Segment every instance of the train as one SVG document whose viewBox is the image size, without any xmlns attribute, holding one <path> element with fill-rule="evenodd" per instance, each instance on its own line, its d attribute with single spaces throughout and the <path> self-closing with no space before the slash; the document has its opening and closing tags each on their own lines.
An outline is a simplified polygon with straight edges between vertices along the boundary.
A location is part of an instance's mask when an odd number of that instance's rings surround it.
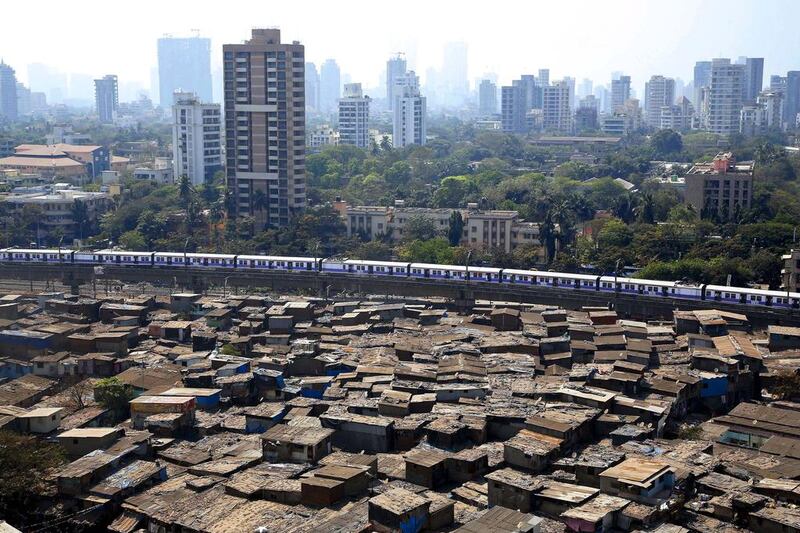
<svg viewBox="0 0 800 533">
<path fill-rule="evenodd" d="M 9 263 L 82 264 L 97 266 L 110 265 L 157 268 L 172 267 L 230 269 L 238 271 L 253 270 L 273 270 L 290 272 L 329 273 L 363 276 L 406 278 L 418 280 L 449 280 L 455 282 L 546 287 L 582 291 L 591 291 L 648 296 L 662 298 L 719 302 L 752 306 L 764 306 L 780 308 L 800 308 L 800 293 L 706 284 L 695 285 L 673 281 L 651 280 L 614 276 L 472 266 L 314 257 L 162 252 L 142 252 L 115 250 L 90 251 L 65 249 L 36 249 L 0 248 L 0 262 Z"/>
</svg>

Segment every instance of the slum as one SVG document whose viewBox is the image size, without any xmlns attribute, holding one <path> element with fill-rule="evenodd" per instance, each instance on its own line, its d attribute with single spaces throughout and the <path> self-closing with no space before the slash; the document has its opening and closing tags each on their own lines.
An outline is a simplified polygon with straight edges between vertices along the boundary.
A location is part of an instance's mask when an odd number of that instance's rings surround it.
<svg viewBox="0 0 800 533">
<path fill-rule="evenodd" d="M 61 445 L 66 461 L 52 474 L 51 487 L 32 512 L 71 517 L 71 527 L 119 532 L 373 531 L 546 532 L 655 531 L 665 533 L 728 531 L 791 532 L 800 530 L 800 342 L 800 327 L 752 328 L 746 316 L 718 310 L 675 311 L 672 321 L 642 322 L 619 317 L 614 310 L 594 308 L 572 311 L 549 306 L 479 301 L 469 313 L 458 314 L 440 300 L 391 301 L 372 298 L 350 301 L 256 295 L 221 298 L 188 293 L 159 297 L 93 299 L 52 293 L 6 296 L 0 340 L 0 428 Z M 109 386 L 124 394 L 122 407 L 109 400 Z"/>
</svg>

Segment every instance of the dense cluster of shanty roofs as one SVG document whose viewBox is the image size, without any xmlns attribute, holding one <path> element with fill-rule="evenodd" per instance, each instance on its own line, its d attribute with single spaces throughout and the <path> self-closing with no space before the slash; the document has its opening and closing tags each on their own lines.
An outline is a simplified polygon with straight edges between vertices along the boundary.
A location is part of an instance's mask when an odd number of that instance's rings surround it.
<svg viewBox="0 0 800 533">
<path fill-rule="evenodd" d="M 623 320 L 609 310 L 567 311 L 551 307 L 488 303 L 466 316 L 447 311 L 443 303 L 330 302 L 257 296 L 220 299 L 176 293 L 168 299 L 100 300 L 44 294 L 32 297 L 6 296 L 0 300 L 0 428 L 59 442 L 71 461 L 52 474 L 53 492 L 42 496 L 41 508 L 70 518 L 61 525 L 102 527 L 112 531 L 304 532 L 433 531 L 485 532 L 646 530 L 664 533 L 751 530 L 767 533 L 800 531 L 800 405 L 771 396 L 775 382 L 799 368 L 800 329 L 776 326 L 753 332 L 745 316 L 713 310 L 675 313 L 672 322 L 650 323 Z M 97 380 L 114 376 L 135 396 L 123 414 L 106 408 L 93 397 Z"/>
</svg>

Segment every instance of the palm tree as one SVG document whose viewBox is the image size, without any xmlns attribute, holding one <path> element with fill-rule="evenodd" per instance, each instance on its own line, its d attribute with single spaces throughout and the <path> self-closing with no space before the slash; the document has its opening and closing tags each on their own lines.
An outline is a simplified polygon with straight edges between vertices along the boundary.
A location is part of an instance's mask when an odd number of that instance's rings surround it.
<svg viewBox="0 0 800 533">
<path fill-rule="evenodd" d="M 179 186 L 179 196 L 184 206 L 188 208 L 189 203 L 191 198 L 192 190 L 191 183 L 189 180 L 188 176 L 184 175 L 180 177 Z"/>
<path fill-rule="evenodd" d="M 253 210 L 258 211 L 260 215 L 268 206 L 268 201 L 267 196 L 263 191 L 259 189 L 255 189 L 253 195 Z"/>
<path fill-rule="evenodd" d="M 85 203 L 75 198 L 71 211 L 73 223 L 77 226 L 80 240 L 83 240 L 83 232 L 85 224 L 89 221 L 88 210 Z"/>
<path fill-rule="evenodd" d="M 634 209 L 640 222 L 647 224 L 653 224 L 655 221 L 655 201 L 653 195 L 650 193 L 646 193 L 642 195 L 641 203 Z"/>
</svg>

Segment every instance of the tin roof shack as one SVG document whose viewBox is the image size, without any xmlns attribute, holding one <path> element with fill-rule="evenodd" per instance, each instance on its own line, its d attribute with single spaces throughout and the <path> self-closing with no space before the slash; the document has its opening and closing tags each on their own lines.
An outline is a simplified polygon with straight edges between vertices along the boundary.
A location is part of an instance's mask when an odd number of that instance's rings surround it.
<svg viewBox="0 0 800 533">
<path fill-rule="evenodd" d="M 450 455 L 437 449 L 416 449 L 405 454 L 405 477 L 406 481 L 422 486 L 430 488 L 434 488 L 447 482 L 448 477 L 447 472 L 447 461 Z"/>
<path fill-rule="evenodd" d="M 219 407 L 220 399 L 221 389 L 207 388 L 174 387 L 167 390 L 160 394 L 160 396 L 170 396 L 191 397 L 195 399 L 197 408 L 204 410 L 215 410 Z"/>
<path fill-rule="evenodd" d="M 247 407 L 244 409 L 245 423 L 245 432 L 249 434 L 256 433 L 262 433 L 267 430 L 276 425 L 285 417 L 287 410 L 283 404 L 275 403 L 268 403 L 264 402 L 252 407 Z"/>
<path fill-rule="evenodd" d="M 526 429 L 561 440 L 562 449 L 569 450 L 581 443 L 590 440 L 593 435 L 594 422 L 601 414 L 600 410 L 579 405 L 567 404 L 551 407 L 526 419 L 525 424 Z"/>
<path fill-rule="evenodd" d="M 520 310 L 509 308 L 500 308 L 492 311 L 490 317 L 492 326 L 498 331 L 516 331 L 521 329 L 522 323 L 520 317 Z"/>
<path fill-rule="evenodd" d="M 606 470 L 600 474 L 600 485 L 603 492 L 612 495 L 623 497 L 640 503 L 652 505 L 664 500 L 670 496 L 675 483 L 674 469 L 666 463 L 642 457 L 628 459 Z"/>
<path fill-rule="evenodd" d="M 94 496 L 112 499 L 118 502 L 156 482 L 166 481 L 167 477 L 167 468 L 155 462 L 140 460 L 135 460 L 130 464 L 111 474 L 90 488 L 89 493 Z"/>
<path fill-rule="evenodd" d="M 263 456 L 265 460 L 272 462 L 315 463 L 331 452 L 331 440 L 334 430 L 325 428 L 318 428 L 298 427 L 279 424 L 269 429 L 262 435 L 263 443 Z"/>
<path fill-rule="evenodd" d="M 132 367 L 127 369 L 116 376 L 117 379 L 124 384 L 131 386 L 136 394 L 140 394 L 152 391 L 160 392 L 173 387 L 181 382 L 181 367 L 178 365 L 167 364 L 162 366 L 143 368 L 139 366 Z"/>
<path fill-rule="evenodd" d="M 54 341 L 56 336 L 51 333 L 29 330 L 6 330 L 0 331 L 0 351 L 3 355 L 21 358 L 28 360 L 40 355 L 45 355 L 48 350 L 53 350 L 55 347 Z"/>
<path fill-rule="evenodd" d="M 148 310 L 146 306 L 108 302 L 101 305 L 99 311 L 99 317 L 101 322 L 109 324 L 113 322 L 116 317 L 129 317 L 134 316 L 138 318 L 139 325 L 146 325 Z"/>
<path fill-rule="evenodd" d="M 391 533 L 399 531 L 406 533 L 417 533 L 428 525 L 431 500 L 402 488 L 394 488 L 370 499 L 368 503 L 368 514 L 371 527 L 376 531 L 382 533 Z"/>
<path fill-rule="evenodd" d="M 47 354 L 34 357 L 31 361 L 33 364 L 33 375 L 42 376 L 55 378 L 63 376 L 68 376 L 75 375 L 78 369 L 77 361 L 68 352 L 59 352 L 55 354 Z"/>
<path fill-rule="evenodd" d="M 83 376 L 98 377 L 110 377 L 120 373 L 130 367 L 134 362 L 127 359 L 119 359 L 112 354 L 98 353 L 90 353 L 76 357 L 78 374 Z"/>
<path fill-rule="evenodd" d="M 554 518 L 558 518 L 561 514 L 574 506 L 579 506 L 584 504 L 600 493 L 599 489 L 551 480 L 548 479 L 543 482 L 543 486 L 534 493 L 533 500 L 534 509 L 538 513 Z"/>
<path fill-rule="evenodd" d="M 207 326 L 213 329 L 222 331 L 230 328 L 232 324 L 233 314 L 233 310 L 229 308 L 215 308 L 204 315 Z"/>
<path fill-rule="evenodd" d="M 98 482 L 116 468 L 122 459 L 121 455 L 108 453 L 98 450 L 86 455 L 68 464 L 56 473 L 56 481 L 59 494 L 79 495 L 85 492 L 92 485 Z"/>
<path fill-rule="evenodd" d="M 28 374 L 8 382 L 0 384 L 0 405 L 8 405 L 22 407 L 30 407 L 38 402 L 46 395 L 50 394 L 55 386 L 56 382 L 50 379 L 30 374 Z"/>
<path fill-rule="evenodd" d="M 560 387 L 557 392 L 557 396 L 563 401 L 601 409 L 606 409 L 610 408 L 617 393 L 598 388 L 581 385 L 571 384 L 567 384 Z"/>
<path fill-rule="evenodd" d="M 800 529 L 800 511 L 789 507 L 780 506 L 770 507 L 766 506 L 759 510 L 750 513 L 748 522 L 750 530 L 762 533 L 797 533 Z"/>
<path fill-rule="evenodd" d="M 188 342 L 191 340 L 192 332 L 192 322 L 188 321 L 171 320 L 159 325 L 150 323 L 149 331 L 151 335 L 178 342 Z M 157 334 L 160 329 L 160 334 L 153 335 L 154 327 Z"/>
<path fill-rule="evenodd" d="M 356 497 L 367 492 L 368 487 L 370 480 L 370 468 L 366 466 L 347 465 L 337 464 L 330 464 L 312 472 L 315 477 L 320 478 L 327 478 L 344 482 L 344 495 L 350 497 Z"/>
<path fill-rule="evenodd" d="M 57 436 L 58 442 L 64 449 L 69 457 L 74 459 L 83 456 L 92 451 L 102 449 L 106 449 L 124 435 L 124 430 L 121 428 L 77 428 L 66 431 Z"/>
<path fill-rule="evenodd" d="M 564 511 L 560 516 L 570 530 L 577 533 L 586 532 L 592 532 L 609 531 L 619 526 L 618 520 L 620 512 L 631 502 L 626 499 L 603 494 L 599 494 L 593 499 L 579 506 Z"/>
<path fill-rule="evenodd" d="M 714 419 L 715 424 L 728 428 L 718 439 L 720 443 L 741 446 L 754 449 L 761 449 L 773 435 L 795 439 L 800 438 L 800 412 L 793 409 L 785 409 L 773 406 L 760 405 L 751 403 L 741 403 L 732 409 L 728 414 Z"/>
<path fill-rule="evenodd" d="M 504 460 L 510 465 L 535 472 L 540 472 L 547 468 L 557 457 L 563 443 L 562 439 L 523 429 L 513 437 L 504 443 Z"/>
<path fill-rule="evenodd" d="M 198 301 L 202 296 L 201 294 L 191 293 L 176 293 L 170 295 L 170 303 L 169 307 L 172 312 L 188 314 L 192 313 L 198 305 Z"/>
<path fill-rule="evenodd" d="M 385 453 L 394 449 L 394 420 L 378 416 L 367 416 L 341 411 L 333 412 L 329 411 L 319 416 L 323 427 L 336 431 L 332 437 L 333 445 L 346 451 L 358 452 L 363 451 L 370 453 Z"/>
<path fill-rule="evenodd" d="M 765 495 L 773 499 L 796 504 L 800 503 L 800 481 L 785 479 L 776 479 L 764 478 L 753 484 L 753 491 L 759 494 Z"/>
<path fill-rule="evenodd" d="M 625 458 L 625 453 L 618 451 L 612 447 L 595 444 L 584 448 L 576 457 L 562 457 L 553 464 L 559 469 L 576 475 L 576 481 L 580 484 L 599 488 L 600 484 L 599 474 L 611 467 L 622 462 Z"/>
<path fill-rule="evenodd" d="M 775 352 L 785 350 L 791 350 L 800 349 L 800 327 L 793 327 L 770 325 L 768 328 L 768 346 L 770 351 Z M 0 332 L 1 339 L 2 332 Z"/>
<path fill-rule="evenodd" d="M 45 407 L 39 407 L 31 410 L 17 416 L 17 422 L 21 432 L 44 435 L 57 430 L 61 423 L 64 414 L 66 410 L 60 407 L 49 408 Z"/>
<path fill-rule="evenodd" d="M 490 507 L 496 505 L 518 510 L 524 513 L 531 512 L 533 508 L 533 501 L 534 493 L 542 487 L 542 481 L 535 476 L 509 468 L 504 468 L 490 473 L 485 476 L 488 482 L 488 498 Z"/>
<path fill-rule="evenodd" d="M 490 509 L 478 518 L 470 521 L 454 531 L 453 533 L 485 533 L 490 531 L 493 533 L 540 533 L 543 518 L 524 513 L 511 509 L 506 508 L 501 506 L 497 506 Z"/>
<path fill-rule="evenodd" d="M 301 479 L 301 503 L 313 507 L 329 507 L 345 497 L 345 481 L 338 479 L 314 476 Z"/>
<path fill-rule="evenodd" d="M 448 457 L 446 462 L 447 474 L 448 481 L 459 482 L 465 482 L 482 475 L 489 471 L 488 454 L 486 450 L 477 447 L 462 450 L 459 452 Z"/>
<path fill-rule="evenodd" d="M 156 417 L 158 422 L 167 422 L 166 417 L 157 417 L 157 415 L 177 415 L 169 421 L 169 429 L 190 429 L 194 422 L 194 416 L 196 405 L 195 397 L 171 396 L 140 396 L 130 401 L 132 428 L 141 430 L 147 428 L 150 423 L 147 418 Z"/>
<path fill-rule="evenodd" d="M 602 310 L 598 310 L 594 311 L 589 311 L 589 319 L 593 326 L 603 325 L 612 325 L 616 324 L 618 317 L 616 311 Z"/>
</svg>

